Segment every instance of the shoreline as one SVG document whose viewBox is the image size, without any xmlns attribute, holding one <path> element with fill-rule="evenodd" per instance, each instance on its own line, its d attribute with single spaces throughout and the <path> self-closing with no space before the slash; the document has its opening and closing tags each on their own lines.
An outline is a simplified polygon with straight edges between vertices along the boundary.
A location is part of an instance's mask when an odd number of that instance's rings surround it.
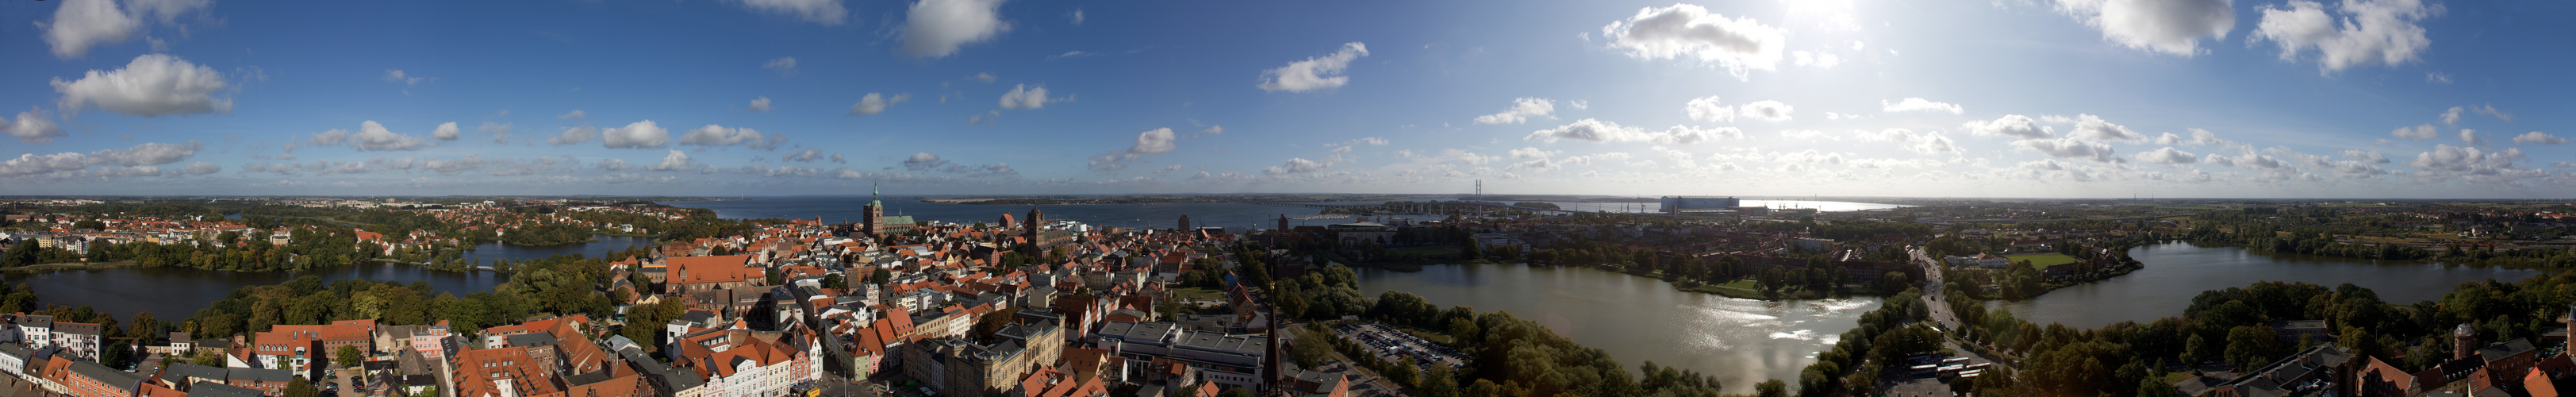
<svg viewBox="0 0 2576 397">
<path fill-rule="evenodd" d="M 22 266 L 0 269 L 0 272 L 41 272 L 71 270 L 100 270 L 107 269 L 140 268 L 144 267 L 131 260 L 123 261 L 95 263 L 83 262 L 65 262 Z"/>
</svg>

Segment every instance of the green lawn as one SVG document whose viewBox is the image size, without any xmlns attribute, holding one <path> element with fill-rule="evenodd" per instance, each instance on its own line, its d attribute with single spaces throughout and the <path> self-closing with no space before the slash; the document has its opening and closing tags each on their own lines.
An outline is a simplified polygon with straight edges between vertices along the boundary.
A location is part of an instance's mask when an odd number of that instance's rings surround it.
<svg viewBox="0 0 2576 397">
<path fill-rule="evenodd" d="M 1186 299 L 1221 299 L 1224 295 L 1220 292 L 1212 289 L 1202 288 L 1179 288 L 1171 290 L 1175 298 Z"/>
<path fill-rule="evenodd" d="M 2034 268 L 2043 269 L 2050 266 L 2073 263 L 2077 261 L 2075 258 L 2061 254 L 2048 253 L 2050 254 L 2025 254 L 2007 255 L 2007 259 L 2018 261 L 2026 260 L 2031 262 Z"/>
</svg>

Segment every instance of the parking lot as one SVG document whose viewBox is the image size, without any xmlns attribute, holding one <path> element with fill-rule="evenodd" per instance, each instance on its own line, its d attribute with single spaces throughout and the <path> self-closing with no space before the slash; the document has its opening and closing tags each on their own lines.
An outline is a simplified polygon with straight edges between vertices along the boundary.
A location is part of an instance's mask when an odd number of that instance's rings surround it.
<svg viewBox="0 0 2576 397">
<path fill-rule="evenodd" d="M 1379 359 L 1391 362 L 1404 363 L 1425 368 L 1430 365 L 1444 365 L 1454 369 L 1462 366 L 1468 361 L 1463 354 L 1447 347 L 1414 336 L 1378 323 L 1348 324 L 1335 327 L 1335 331 L 1347 340 L 1359 343 Z"/>
</svg>

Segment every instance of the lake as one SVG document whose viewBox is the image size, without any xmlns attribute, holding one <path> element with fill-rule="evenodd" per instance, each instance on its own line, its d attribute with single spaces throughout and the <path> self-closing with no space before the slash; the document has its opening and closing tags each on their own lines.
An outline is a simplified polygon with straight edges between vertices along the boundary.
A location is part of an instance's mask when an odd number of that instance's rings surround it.
<svg viewBox="0 0 2576 397">
<path fill-rule="evenodd" d="M 1462 264 L 1425 266 L 1422 272 L 1407 273 L 1373 269 L 1358 269 L 1360 289 L 1371 299 L 1390 289 L 1412 293 L 1443 307 L 1465 305 L 1482 312 L 1500 310 L 1541 324 L 1584 345 L 1604 349 L 1632 371 L 1644 360 L 1716 376 L 1729 394 L 1750 394 L 1755 384 L 1767 379 L 1781 379 L 1795 383 L 1800 371 L 1815 361 L 1814 355 L 1837 342 L 1840 334 L 1857 326 L 1858 316 L 1881 306 L 1879 297 L 1785 302 L 1760 301 L 1678 291 L 1662 280 L 1591 269 Z"/>
<path fill-rule="evenodd" d="M 2144 269 L 2107 280 L 2055 290 L 2032 300 L 1990 303 L 1989 309 L 2009 309 L 2018 317 L 2037 324 L 2058 323 L 2081 328 L 2094 328 L 2121 321 L 2148 322 L 2161 317 L 2178 316 L 2190 305 L 2191 299 L 2203 291 L 2246 286 L 2258 281 L 2289 281 L 2316 284 L 2331 288 L 2346 282 L 2370 289 L 2386 302 L 2401 305 L 2439 298 L 2459 283 L 2485 280 L 2516 281 L 2542 274 L 2542 271 L 2445 265 L 2416 261 L 2381 261 L 2284 254 L 2258 253 L 2235 247 L 2203 247 L 2177 242 L 2131 248 L 2130 255 L 2144 264 Z"/>
<path fill-rule="evenodd" d="M 43 304 L 71 306 L 87 305 L 125 320 L 137 312 L 150 312 L 163 320 L 181 320 L 242 286 L 279 284 L 306 275 L 317 275 L 325 280 L 358 279 L 409 284 L 414 281 L 427 281 L 434 289 L 459 295 L 488 290 L 508 280 L 506 276 L 492 272 L 434 272 L 422 266 L 380 263 L 344 266 L 301 272 L 226 272 L 174 267 L 0 273 L 0 283 L 32 285 Z M 603 236 L 596 242 L 561 246 L 523 247 L 484 242 L 465 256 L 470 259 L 538 259 L 571 252 L 596 257 L 607 252 L 632 246 L 651 245 L 651 238 Z"/>
</svg>

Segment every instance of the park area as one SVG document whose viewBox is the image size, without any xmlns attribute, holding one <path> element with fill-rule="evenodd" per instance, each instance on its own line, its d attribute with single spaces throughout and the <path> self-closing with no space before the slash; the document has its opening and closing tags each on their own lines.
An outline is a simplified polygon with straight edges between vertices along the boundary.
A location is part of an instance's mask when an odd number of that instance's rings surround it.
<svg viewBox="0 0 2576 397">
<path fill-rule="evenodd" d="M 2077 262 L 2077 259 L 2067 255 L 2061 254 L 2049 253 L 2047 254 L 2025 254 L 2009 255 L 2005 256 L 2010 260 L 2017 261 L 2030 261 L 2034 269 L 2043 269 L 2053 265 L 2067 264 Z"/>
</svg>

